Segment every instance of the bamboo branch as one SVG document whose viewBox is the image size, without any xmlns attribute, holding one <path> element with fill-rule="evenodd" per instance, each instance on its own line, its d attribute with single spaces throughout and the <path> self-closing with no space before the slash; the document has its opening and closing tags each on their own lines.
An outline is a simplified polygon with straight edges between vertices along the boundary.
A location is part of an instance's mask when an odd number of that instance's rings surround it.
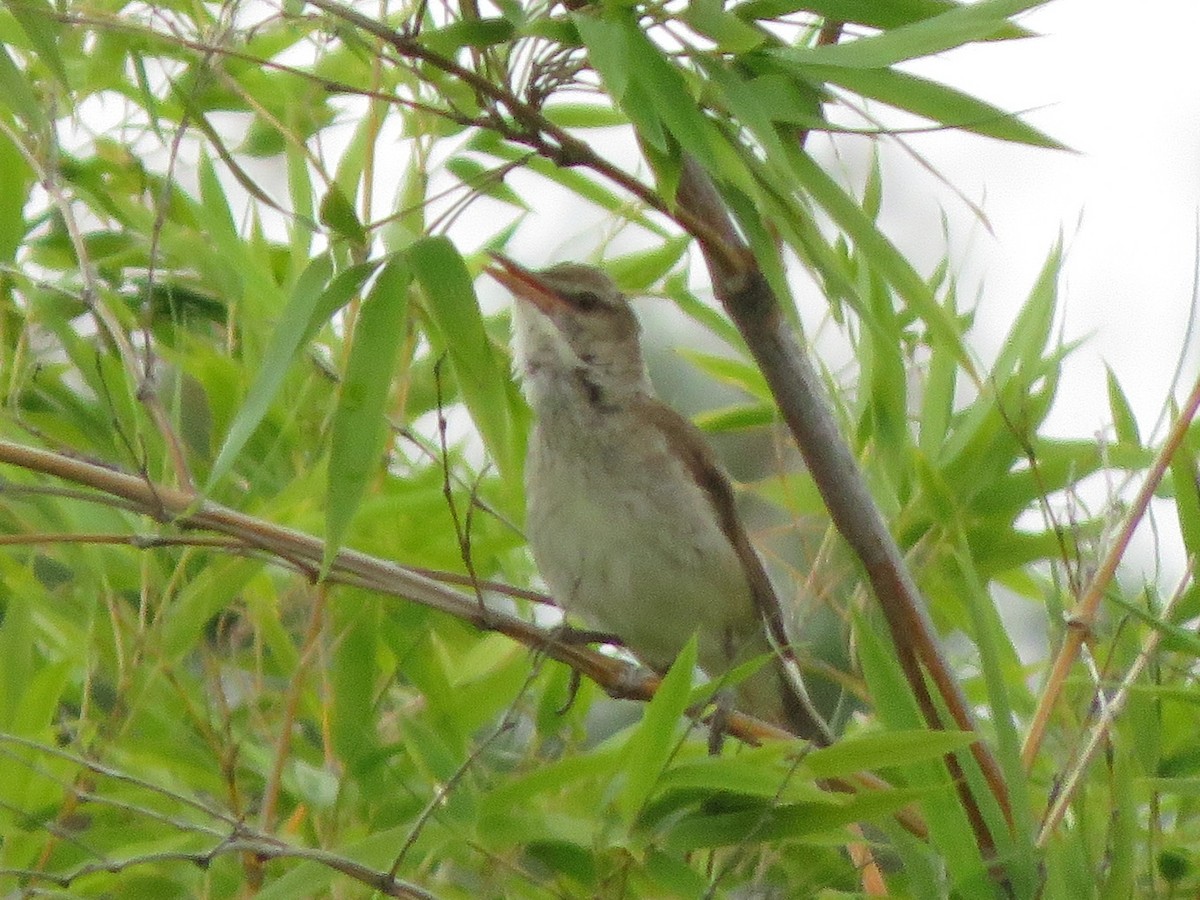
<svg viewBox="0 0 1200 900">
<path fill-rule="evenodd" d="M 862 562 L 889 627 L 900 663 L 930 728 L 977 730 L 967 702 L 940 648 L 926 605 L 871 495 L 857 463 L 830 410 L 817 373 L 783 316 L 777 299 L 740 235 L 711 179 L 691 158 L 685 160 L 677 198 L 680 208 L 705 221 L 724 246 L 717 248 L 699 239 L 716 295 L 753 353 L 840 533 Z M 946 760 L 985 858 L 994 854 L 994 841 L 955 757 Z M 1011 807 L 1006 784 L 994 756 L 982 741 L 976 741 L 970 749 L 1011 827 Z M 929 675 L 953 721 L 945 723 L 930 693 L 922 669 Z"/>
<path fill-rule="evenodd" d="M 214 532 L 237 541 L 236 552 L 255 549 L 317 581 L 324 554 L 324 542 L 317 537 L 249 516 L 184 491 L 152 483 L 145 478 L 83 460 L 0 440 L 0 462 L 83 485 L 119 500 L 122 506 L 179 529 Z M 336 555 L 325 580 L 333 584 L 350 585 L 419 604 L 456 617 L 480 629 L 496 631 L 581 673 L 615 698 L 649 701 L 661 682 L 655 674 L 635 664 L 561 638 L 554 628 L 543 628 L 498 610 L 482 607 L 476 599 L 398 564 L 345 548 Z M 731 712 L 725 727 L 729 734 L 754 745 L 769 740 L 794 740 L 793 734 L 742 713 Z M 862 774 L 849 781 L 837 780 L 830 785 L 837 791 L 882 790 L 890 786 L 872 775 Z M 926 827 L 914 813 L 905 809 L 896 815 L 899 822 L 912 833 L 923 837 Z M 134 547 L 154 546 L 153 542 L 137 542 Z"/>
<path fill-rule="evenodd" d="M 1141 649 L 1114 694 L 1110 698 L 1105 697 L 1101 686 L 1096 686 L 1101 713 L 1076 760 L 1064 778 L 1058 780 L 1057 790 L 1043 818 L 1036 841 L 1037 848 L 1044 848 L 1062 820 L 1080 785 L 1083 775 L 1095 757 L 1102 742 L 1107 736 L 1117 716 L 1125 706 L 1133 686 L 1146 666 L 1165 632 L 1165 628 L 1152 628 L 1143 641 Z M 1171 597 L 1158 615 L 1158 620 L 1165 625 L 1169 625 L 1175 609 L 1191 585 L 1195 559 L 1189 558 L 1185 571 Z"/>
<path fill-rule="evenodd" d="M 1035 712 L 1022 749 L 1022 761 L 1027 771 L 1031 768 L 1044 737 L 1049 718 L 1063 691 L 1067 677 L 1094 622 L 1102 599 L 1128 546 L 1171 462 L 1179 451 L 1200 408 L 1200 378 L 1198 378 L 1152 465 L 1144 483 L 1139 490 L 1116 538 L 1090 583 L 1086 592 L 1068 616 L 1068 629 L 1056 656 Z"/>
</svg>

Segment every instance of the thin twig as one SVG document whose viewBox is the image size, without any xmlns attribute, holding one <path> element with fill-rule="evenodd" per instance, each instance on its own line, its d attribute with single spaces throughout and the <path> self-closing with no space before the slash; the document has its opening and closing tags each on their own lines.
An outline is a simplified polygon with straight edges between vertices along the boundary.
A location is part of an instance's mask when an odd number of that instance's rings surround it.
<svg viewBox="0 0 1200 900">
<path fill-rule="evenodd" d="M 1101 701 L 1101 712 L 1093 727 L 1088 740 L 1080 751 L 1073 766 L 1059 782 L 1055 797 L 1044 815 L 1036 843 L 1039 849 L 1044 847 L 1061 821 L 1079 786 L 1083 775 L 1098 751 L 1102 740 L 1106 737 L 1116 717 L 1124 707 L 1132 687 L 1149 661 L 1166 629 L 1152 627 L 1142 643 L 1142 647 L 1117 689 L 1111 697 L 1103 697 L 1103 686 L 1097 685 L 1098 697 Z M 1189 557 L 1185 570 L 1172 595 L 1158 616 L 1160 622 L 1169 625 L 1175 608 L 1191 585 L 1195 559 Z"/>
<path fill-rule="evenodd" d="M 323 584 L 316 586 L 300 655 L 290 677 L 287 691 L 284 698 L 283 713 L 280 724 L 275 756 L 263 794 L 260 818 L 261 828 L 266 832 L 273 831 L 275 809 L 282 786 L 283 773 L 290 757 L 293 729 L 303 692 L 304 683 L 324 625 L 324 615 L 327 599 L 327 586 Z"/>
<path fill-rule="evenodd" d="M 139 509 L 146 516 L 182 529 L 210 531 L 229 536 L 299 570 L 315 582 L 326 547 L 323 539 L 262 520 L 167 486 L 149 484 L 141 477 L 67 456 L 0 440 L 0 462 L 70 481 L 109 494 Z M 326 577 L 327 582 L 359 587 L 387 596 L 414 602 L 456 617 L 476 627 L 501 633 L 574 669 L 596 683 L 612 697 L 648 701 L 661 683 L 657 675 L 639 666 L 558 637 L 554 628 L 545 628 L 490 608 L 485 616 L 472 598 L 397 564 L 345 548 L 333 559 Z M 751 744 L 795 738 L 789 732 L 741 713 L 729 712 L 726 732 Z M 874 776 L 864 775 L 839 783 L 838 790 L 881 790 L 887 786 Z M 916 834 L 924 834 L 924 825 L 912 814 L 904 810 L 896 816 L 904 827 Z"/>
<path fill-rule="evenodd" d="M 1117 536 L 1091 581 L 1086 592 L 1069 615 L 1067 622 L 1068 627 L 1063 643 L 1057 653 L 1031 722 L 1022 751 L 1022 761 L 1027 771 L 1031 769 L 1044 737 L 1049 718 L 1061 695 L 1071 669 L 1094 622 L 1102 599 L 1132 538 L 1169 466 L 1182 445 L 1200 407 L 1200 379 L 1197 379 L 1188 398 L 1167 436 L 1128 512 Z"/>
<path fill-rule="evenodd" d="M 460 518 L 452 490 L 447 437 L 448 424 L 444 412 L 442 388 L 441 368 L 445 359 L 444 354 L 436 362 L 433 369 L 437 415 L 437 423 L 440 451 L 440 460 L 443 477 L 443 494 L 450 514 L 460 553 L 471 587 L 482 614 L 486 616 L 488 611 L 472 560 L 470 544 L 470 516 L 468 515 L 465 527 Z"/>
<path fill-rule="evenodd" d="M 425 826 L 438 809 L 442 807 L 450 794 L 458 785 L 479 758 L 496 739 L 515 728 L 515 721 L 505 721 L 474 749 L 450 777 L 434 794 L 414 822 L 404 843 L 401 847 L 388 871 L 389 876 L 394 876 L 399 872 L 408 853 L 419 838 Z"/>
</svg>

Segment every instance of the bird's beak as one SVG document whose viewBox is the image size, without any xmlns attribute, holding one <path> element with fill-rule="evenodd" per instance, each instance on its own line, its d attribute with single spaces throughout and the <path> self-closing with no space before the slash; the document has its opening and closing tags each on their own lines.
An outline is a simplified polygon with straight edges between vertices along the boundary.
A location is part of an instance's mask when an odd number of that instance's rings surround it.
<svg viewBox="0 0 1200 900">
<path fill-rule="evenodd" d="M 498 251 L 488 251 L 495 263 L 485 269 L 488 274 L 507 288 L 519 300 L 528 302 L 548 317 L 567 308 L 567 302 L 562 296 L 547 285 L 534 273 Z"/>
</svg>

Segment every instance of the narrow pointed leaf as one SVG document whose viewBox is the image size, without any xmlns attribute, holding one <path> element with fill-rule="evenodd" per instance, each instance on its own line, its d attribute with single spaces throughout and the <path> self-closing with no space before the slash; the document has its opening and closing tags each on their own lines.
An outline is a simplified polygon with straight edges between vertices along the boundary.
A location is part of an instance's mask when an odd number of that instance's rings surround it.
<svg viewBox="0 0 1200 900">
<path fill-rule="evenodd" d="M 797 58 L 804 58 L 814 63 L 840 66 L 878 69 L 908 60 L 932 55 L 972 42 L 996 37 L 1010 26 L 1007 17 L 1043 4 L 1048 0 L 980 0 L 980 2 L 957 6 L 940 15 L 848 42 L 811 48 L 794 48 L 787 52 Z"/>
<path fill-rule="evenodd" d="M 440 236 L 420 239 L 409 248 L 408 253 L 413 273 L 421 287 L 431 328 L 430 336 L 438 350 L 446 352 L 462 398 L 492 457 L 503 474 L 511 474 L 518 469 L 509 414 L 507 367 L 501 361 L 485 328 L 470 275 L 459 252 L 449 240 Z"/>
<path fill-rule="evenodd" d="M 697 643 L 694 635 L 681 652 L 665 676 L 653 699 L 645 707 L 642 719 L 629 740 L 626 767 L 627 779 L 619 798 L 619 804 L 628 821 L 634 819 L 648 801 L 678 742 L 678 723 L 686 710 L 691 692 L 691 684 L 697 661 Z"/>
<path fill-rule="evenodd" d="M 207 486 L 209 490 L 227 474 L 246 443 L 262 422 L 277 396 L 292 363 L 315 330 L 352 297 L 374 268 L 374 264 L 358 266 L 344 272 L 331 281 L 332 263 L 328 256 L 322 255 L 312 261 L 297 282 L 264 354 L 263 363 L 234 420 L 213 466 Z"/>
<path fill-rule="evenodd" d="M 379 472 L 387 430 L 385 412 L 408 307 L 408 287 L 412 276 L 404 256 L 393 256 L 385 265 L 360 310 L 355 325 L 351 355 L 333 420 L 326 506 L 325 566 L 331 561 L 342 541 L 370 479 Z"/>
<path fill-rule="evenodd" d="M 795 69 L 801 76 L 837 85 L 869 99 L 873 99 L 937 122 L 945 126 L 999 139 L 1053 149 L 1066 149 L 1065 145 L 1022 121 L 1017 114 L 1002 109 L 958 90 L 912 74 L 885 68 L 879 69 L 845 68 L 801 63 Z"/>
<path fill-rule="evenodd" d="M 963 344 L 959 325 L 936 301 L 927 285 L 915 271 L 907 260 L 879 230 L 854 199 L 848 194 L 803 151 L 792 153 L 793 167 L 805 188 L 857 245 L 858 249 L 876 272 L 887 280 L 908 305 L 928 326 L 938 340 L 953 349 L 960 364 L 970 372 L 975 369 Z"/>
<path fill-rule="evenodd" d="M 1138 425 L 1129 402 L 1112 369 L 1106 365 L 1106 377 L 1110 411 L 1118 441 L 1136 446 L 1141 446 L 1141 440 Z"/>
</svg>

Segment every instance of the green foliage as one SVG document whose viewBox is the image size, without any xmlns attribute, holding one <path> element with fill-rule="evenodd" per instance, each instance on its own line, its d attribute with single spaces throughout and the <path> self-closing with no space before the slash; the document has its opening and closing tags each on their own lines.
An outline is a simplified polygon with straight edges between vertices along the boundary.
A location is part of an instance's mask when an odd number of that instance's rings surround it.
<svg viewBox="0 0 1200 900">
<path fill-rule="evenodd" d="M 1112 439 L 1050 437 L 1044 429 L 1070 348 L 1055 338 L 1060 250 L 1051 250 L 995 361 L 979 361 L 952 278 L 918 273 L 876 224 L 886 185 L 877 168 L 863 187 L 841 183 L 804 149 L 806 136 L 829 130 L 828 104 L 882 103 L 940 126 L 1049 149 L 1057 142 L 983 100 L 903 70 L 902 63 L 975 41 L 1025 37 L 1013 17 L 1039 0 L 756 0 L 659 6 L 623 1 L 543 6 L 399 5 L 381 22 L 326 2 L 268 7 L 20 2 L 0 8 L 0 462 L 0 892 L 135 897 L 368 897 L 404 886 L 439 897 L 807 896 L 862 891 L 861 868 L 844 847 L 873 842 L 895 895 L 993 897 L 1002 870 L 1011 897 L 1182 896 L 1196 893 L 1200 753 L 1194 729 L 1196 639 L 1182 624 L 1200 608 L 1194 587 L 1165 622 L 1160 586 L 1116 583 L 1091 636 L 1089 667 L 1076 667 L 1031 766 L 1020 746 L 1043 691 L 1003 626 L 1001 598 L 1043 617 L 1052 643 L 1110 542 L 1126 491 L 1092 510 L 1076 494 L 1084 479 L 1147 474 L 1163 441 L 1141 429 L 1115 373 L 1107 372 Z M 965 734 L 924 731 L 919 702 L 807 471 L 784 457 L 741 488 L 785 535 L 771 551 L 812 593 L 813 692 L 837 707 L 846 735 L 834 747 L 726 742 L 718 754 L 686 715 L 713 692 L 693 687 L 694 646 L 679 658 L 648 705 L 622 705 L 512 638 L 331 573 L 341 547 L 477 586 L 489 609 L 537 621 L 532 600 L 497 588 L 535 581 L 520 533 L 526 411 L 509 371 L 506 315 L 481 302 L 485 256 L 545 214 L 542 186 L 588 205 L 636 249 L 606 260 L 625 290 L 663 295 L 705 334 L 708 350 L 683 352 L 698 373 L 743 397 L 697 417 L 705 428 L 737 436 L 774 427 L 779 413 L 743 341 L 694 277 L 695 243 L 670 218 L 686 152 L 708 173 L 798 329 L 787 285 L 805 274 L 823 290 L 854 365 L 824 376 L 843 428 L 944 634 L 955 635 L 961 681 L 999 758 L 1013 810 L 985 801 L 979 813 L 997 848 L 988 860 L 944 760 L 953 753 L 975 795 L 988 796 Z M 1162 639 L 1063 819 L 1043 827 L 1043 809 L 1073 768 L 1109 688 L 1134 666 L 1150 634 Z M 1189 554 L 1200 545 L 1196 427 L 1185 430 L 1162 487 Z M 152 486 L 162 509 L 140 505 L 99 476 L 71 485 L 70 463 L 84 460 Z M 317 536 L 317 561 L 249 538 L 268 524 Z M 161 511 L 215 501 L 229 509 L 207 533 Z M 607 154 L 602 128 L 632 135 L 643 158 L 627 171 Z M 820 30 L 831 21 L 849 23 L 853 38 L 830 44 Z M 868 771 L 887 783 L 841 792 Z"/>
</svg>

